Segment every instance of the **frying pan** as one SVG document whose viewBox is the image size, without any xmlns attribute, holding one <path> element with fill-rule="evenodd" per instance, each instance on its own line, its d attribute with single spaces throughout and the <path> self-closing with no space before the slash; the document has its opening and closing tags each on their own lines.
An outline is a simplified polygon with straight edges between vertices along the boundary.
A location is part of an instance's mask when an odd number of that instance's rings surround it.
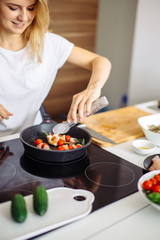
<svg viewBox="0 0 160 240">
<path fill-rule="evenodd" d="M 45 162 L 55 163 L 72 161 L 83 157 L 87 152 L 87 148 L 91 143 L 91 135 L 86 131 L 82 129 L 75 126 L 69 130 L 66 134 L 66 135 L 70 135 L 72 137 L 85 140 L 85 144 L 80 148 L 75 149 L 71 150 L 60 151 L 55 149 L 55 147 L 50 145 L 51 150 L 46 150 L 37 148 L 35 144 L 35 140 L 39 138 L 43 140 L 43 141 L 47 143 L 47 139 L 45 136 L 44 131 L 48 133 L 52 133 L 52 130 L 56 123 L 56 122 L 51 119 L 49 115 L 45 118 L 41 124 L 29 127 L 24 129 L 20 134 L 20 139 L 23 144 L 26 153 L 33 158 Z"/>
</svg>

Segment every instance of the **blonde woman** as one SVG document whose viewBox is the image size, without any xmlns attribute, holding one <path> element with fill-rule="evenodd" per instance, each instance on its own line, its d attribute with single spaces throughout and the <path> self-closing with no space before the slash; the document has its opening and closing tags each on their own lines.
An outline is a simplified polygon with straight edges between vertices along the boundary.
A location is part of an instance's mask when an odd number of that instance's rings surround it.
<svg viewBox="0 0 160 240">
<path fill-rule="evenodd" d="M 83 112 L 90 113 L 91 103 L 100 96 L 102 87 L 109 77 L 111 65 L 108 59 L 78 47 L 62 37 L 48 31 L 49 21 L 49 13 L 46 0 L 0 0 L 0 136 L 16 133 L 31 125 L 40 123 L 39 117 L 39 109 L 46 97 L 53 83 L 59 68 L 61 68 L 66 61 L 86 69 L 91 70 L 91 77 L 85 90 L 75 95 L 74 95 L 67 118 L 68 122 L 72 120 L 76 122 L 76 115 L 78 111 L 80 120 L 84 119 Z"/>
</svg>

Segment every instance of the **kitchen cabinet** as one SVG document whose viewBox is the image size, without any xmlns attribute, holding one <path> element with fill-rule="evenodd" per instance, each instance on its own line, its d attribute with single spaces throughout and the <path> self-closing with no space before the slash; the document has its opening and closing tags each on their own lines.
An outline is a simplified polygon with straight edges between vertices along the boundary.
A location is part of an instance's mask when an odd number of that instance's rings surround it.
<svg viewBox="0 0 160 240">
<path fill-rule="evenodd" d="M 60 35 L 64 37 L 78 46 L 94 52 L 95 43 L 96 29 L 97 20 L 98 4 L 99 0 L 60 0 L 48 0 L 48 3 L 51 17 L 50 28 L 53 32 Z M 88 81 L 90 78 L 90 71 L 83 69 L 77 67 L 70 64 L 66 63 L 59 71 L 56 78 L 51 90 L 49 94 L 44 102 L 45 107 L 54 120 L 61 121 L 67 114 L 72 100 L 72 96 L 78 92 L 82 91 L 87 85 Z"/>
</svg>

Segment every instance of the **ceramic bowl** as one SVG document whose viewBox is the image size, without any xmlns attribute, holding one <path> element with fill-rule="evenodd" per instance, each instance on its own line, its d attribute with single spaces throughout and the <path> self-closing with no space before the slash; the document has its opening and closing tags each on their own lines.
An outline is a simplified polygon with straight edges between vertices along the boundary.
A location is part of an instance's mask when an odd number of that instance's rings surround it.
<svg viewBox="0 0 160 240">
<path fill-rule="evenodd" d="M 159 156 L 160 159 L 160 154 L 159 153 L 155 153 L 157 154 L 147 156 L 144 161 L 143 164 L 145 169 L 149 171 L 150 166 L 152 165 L 153 161 L 152 161 L 154 157 Z"/>
<path fill-rule="evenodd" d="M 155 208 L 159 210 L 160 210 L 160 205 L 159 205 L 155 203 L 154 203 L 148 199 L 144 191 L 143 192 L 143 188 L 142 186 L 143 182 L 150 179 L 154 177 L 154 175 L 158 174 L 159 172 L 160 174 L 160 170 L 154 170 L 156 171 L 152 171 L 145 174 L 139 179 L 138 184 L 138 189 L 142 197 L 150 204 Z"/>
<path fill-rule="evenodd" d="M 142 117 L 141 116 L 138 120 L 138 122 L 142 129 L 146 138 L 155 144 L 155 145 L 160 146 L 160 133 L 156 133 L 151 131 L 150 129 L 149 131 L 149 126 L 153 125 L 157 126 L 160 125 L 160 114 L 158 113 L 159 114 L 154 114 Z"/>
<path fill-rule="evenodd" d="M 156 148 L 156 145 L 150 141 L 146 140 L 134 140 L 132 144 L 134 150 L 137 154 L 144 155 L 148 155 L 154 152 Z"/>
</svg>

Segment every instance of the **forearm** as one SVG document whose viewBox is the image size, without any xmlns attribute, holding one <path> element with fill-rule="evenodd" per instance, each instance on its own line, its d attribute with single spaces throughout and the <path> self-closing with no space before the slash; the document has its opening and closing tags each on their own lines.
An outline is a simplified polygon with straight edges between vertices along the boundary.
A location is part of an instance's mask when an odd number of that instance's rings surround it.
<svg viewBox="0 0 160 240">
<path fill-rule="evenodd" d="M 101 90 L 104 85 L 108 79 L 110 74 L 111 69 L 111 65 L 110 61 L 106 58 L 98 56 L 98 57 L 95 58 L 91 64 L 91 69 L 92 71 L 90 80 L 88 84 L 87 89 L 94 89 Z"/>
<path fill-rule="evenodd" d="M 67 61 L 73 64 L 86 69 L 91 70 L 91 77 L 89 81 L 88 86 L 87 88 L 92 89 L 98 88 L 100 90 L 103 86 L 107 80 L 109 76 L 111 69 L 111 65 L 110 61 L 106 58 L 99 55 L 86 50 L 75 46 L 72 51 Z"/>
<path fill-rule="evenodd" d="M 81 92 L 74 95 L 72 101 L 70 109 L 67 117 L 68 121 L 72 120 L 76 122 L 77 116 L 77 112 L 80 120 L 82 121 L 84 117 L 90 113 L 91 109 L 92 102 L 96 100 L 100 96 L 102 87 L 103 87 L 109 76 L 111 69 L 111 64 L 107 58 L 99 56 L 99 55 L 77 47 L 74 47 L 67 61 L 78 66 L 86 69 L 91 70 L 91 76 L 88 83 L 87 88 L 85 89 Z"/>
</svg>

